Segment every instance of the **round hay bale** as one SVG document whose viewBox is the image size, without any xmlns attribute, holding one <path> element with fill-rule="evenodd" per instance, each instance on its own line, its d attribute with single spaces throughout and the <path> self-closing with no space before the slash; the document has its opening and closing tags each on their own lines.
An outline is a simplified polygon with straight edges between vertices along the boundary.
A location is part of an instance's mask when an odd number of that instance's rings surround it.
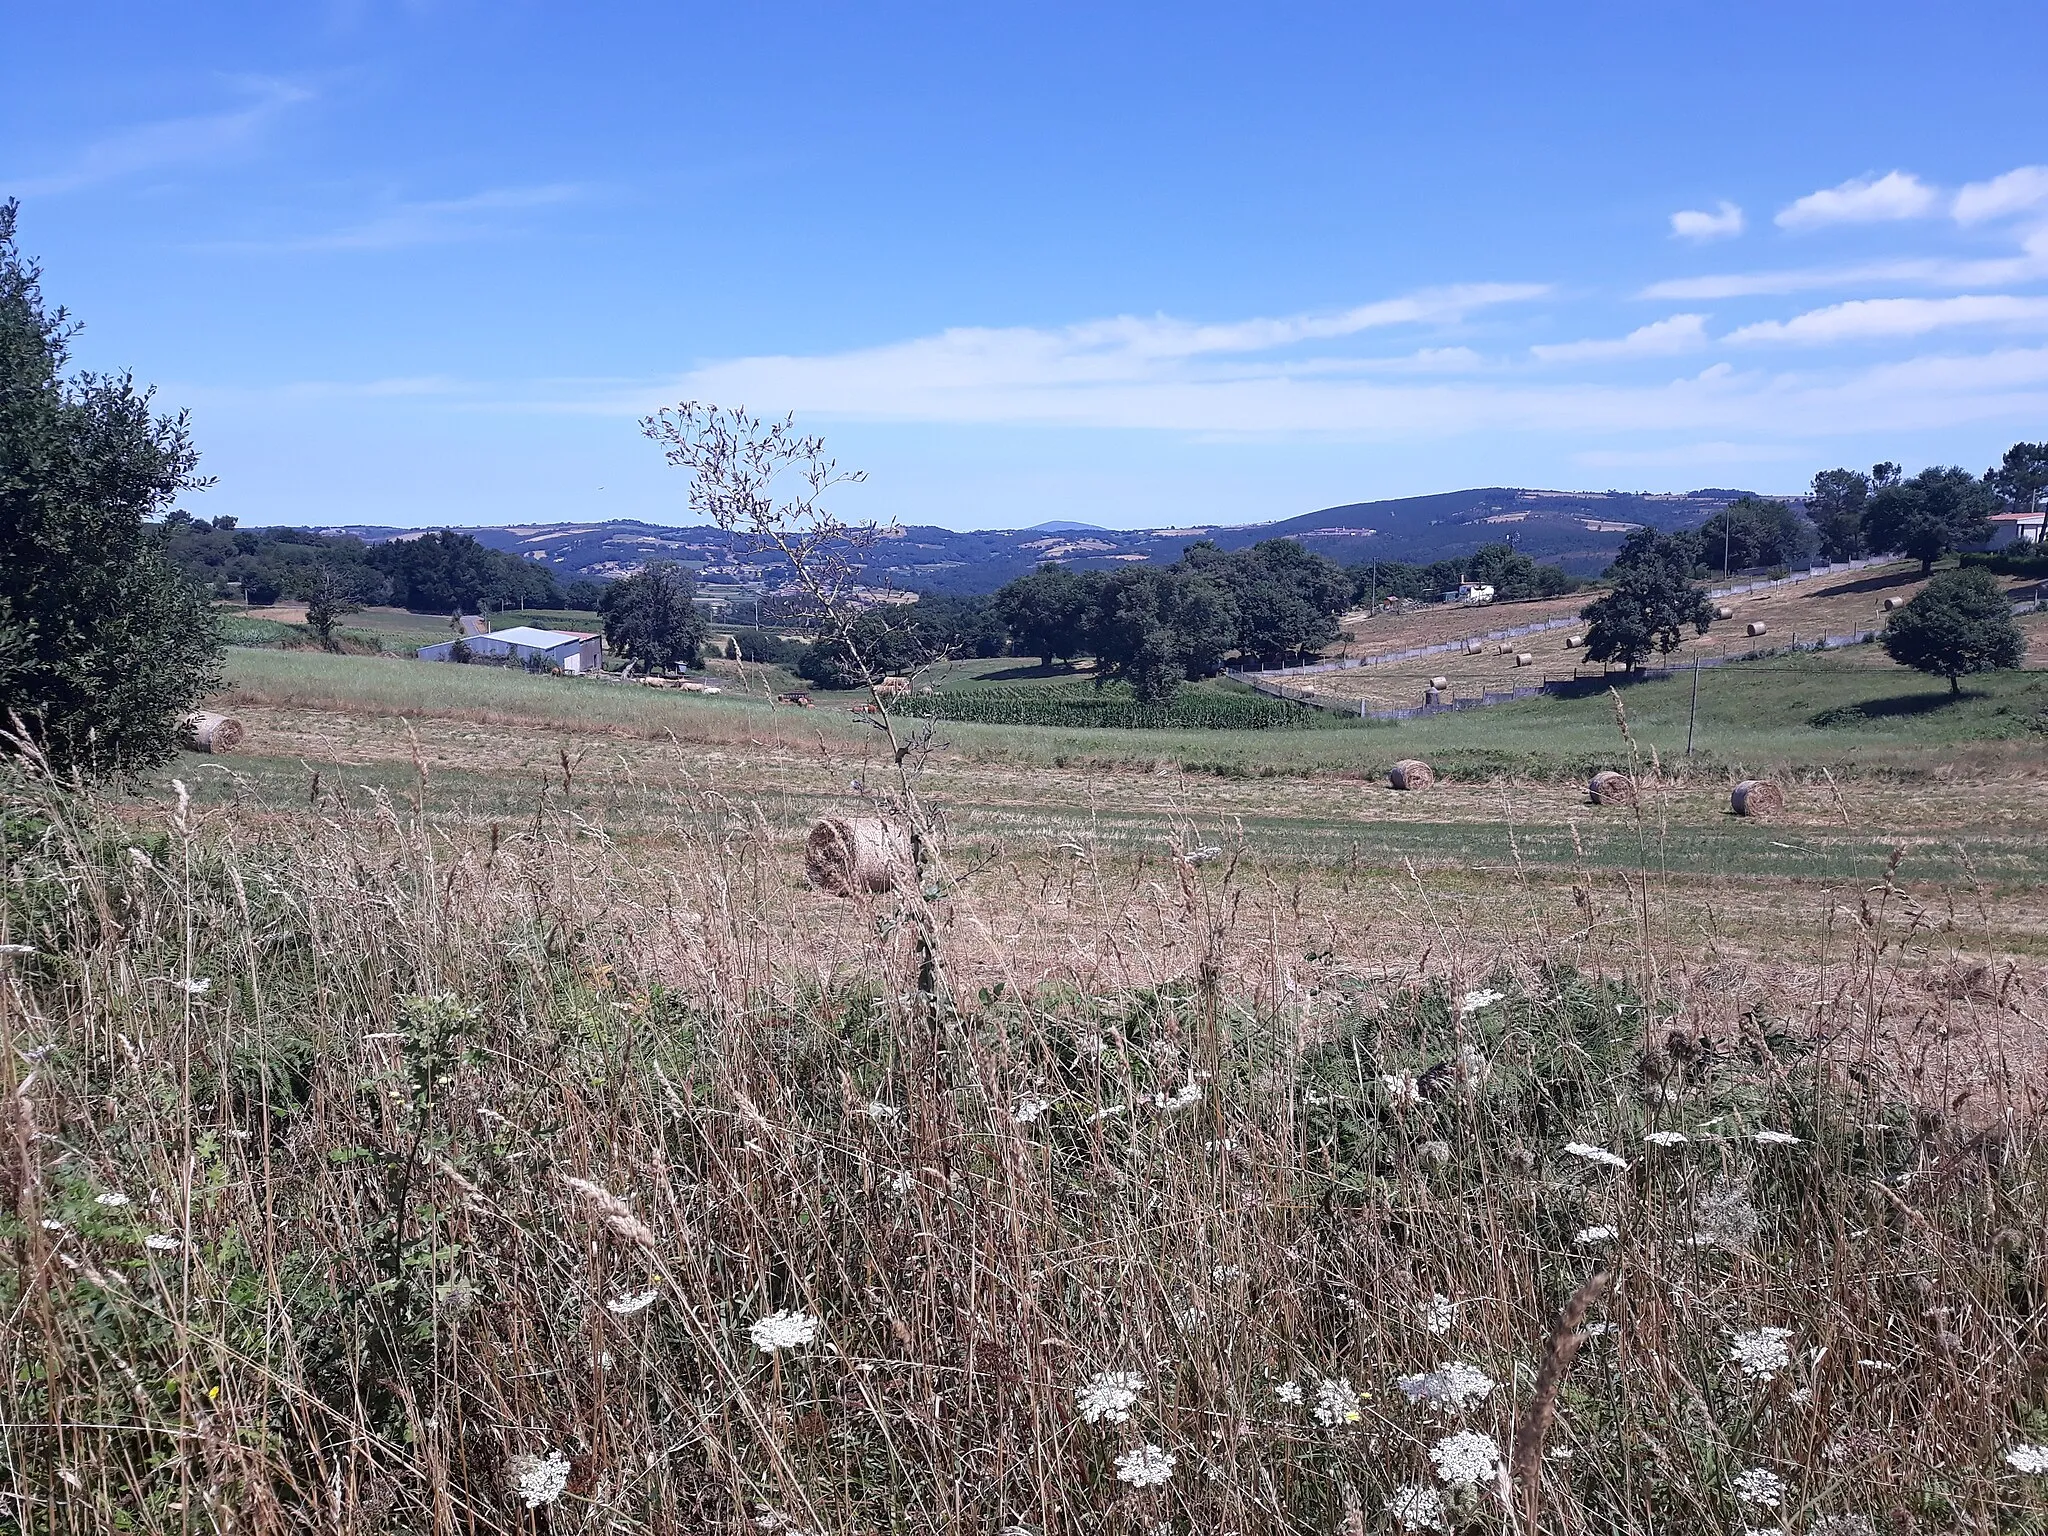
<svg viewBox="0 0 2048 1536">
<path fill-rule="evenodd" d="M 1895 596 L 1888 596 L 1883 601 L 1883 610 L 1889 612 L 1902 607 L 1904 600 Z"/>
<path fill-rule="evenodd" d="M 1515 667 L 1528 667 L 1532 665 L 1534 659 L 1532 653 L 1516 653 L 1514 660 Z"/>
<path fill-rule="evenodd" d="M 1717 619 L 1725 620 L 1733 617 L 1733 607 L 1723 604 L 1716 607 L 1713 613 Z"/>
<path fill-rule="evenodd" d="M 1585 642 L 1583 636 L 1571 635 L 1565 638 L 1565 648 L 1570 649 L 1577 649 L 1583 646 Z"/>
<path fill-rule="evenodd" d="M 1636 805 L 1638 798 L 1638 788 L 1631 777 L 1613 770 L 1603 770 L 1593 775 L 1588 786 L 1589 799 L 1595 804 Z"/>
<path fill-rule="evenodd" d="M 1747 779 L 1736 783 L 1731 792 L 1731 808 L 1735 815 L 1761 818 L 1776 814 L 1784 809 L 1785 798 L 1781 789 L 1773 781 Z"/>
<path fill-rule="evenodd" d="M 908 829 L 900 823 L 883 817 L 827 817 L 814 824 L 806 842 L 805 865 L 811 884 L 836 896 L 886 892 L 911 874 L 914 864 Z"/>
<path fill-rule="evenodd" d="M 224 754 L 233 751 L 245 736 L 245 730 L 241 723 L 232 717 L 210 712 L 199 712 L 186 717 L 181 724 L 181 739 L 186 746 L 195 751 Z"/>
<path fill-rule="evenodd" d="M 1474 640 L 1467 643 L 1464 652 L 1469 655 L 1483 654 L 1484 646 L 1482 642 Z"/>
<path fill-rule="evenodd" d="M 1496 654 L 1501 655 L 1509 655 L 1513 654 L 1512 646 L 1503 642 L 1496 647 Z"/>
<path fill-rule="evenodd" d="M 1756 637 L 1767 635 L 1768 627 L 1765 623 L 1753 621 L 1747 625 L 1747 636 Z"/>
<path fill-rule="evenodd" d="M 1394 763 L 1389 773 L 1390 786 L 1395 790 L 1408 791 L 1428 789 L 1433 785 L 1435 776 L 1430 764 L 1420 760 L 1404 759 Z"/>
<path fill-rule="evenodd" d="M 1429 687 L 1436 690 L 1443 690 L 1449 686 L 1448 678 L 1444 676 L 1436 676 L 1431 679 Z"/>
</svg>

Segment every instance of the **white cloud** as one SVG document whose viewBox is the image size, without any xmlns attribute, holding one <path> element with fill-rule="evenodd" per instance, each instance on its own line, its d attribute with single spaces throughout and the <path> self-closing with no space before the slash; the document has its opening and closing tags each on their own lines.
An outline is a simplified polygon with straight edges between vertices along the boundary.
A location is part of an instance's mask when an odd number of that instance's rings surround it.
<svg viewBox="0 0 2048 1536">
<path fill-rule="evenodd" d="M 1956 195 L 1952 209 L 1954 218 L 1960 223 L 1969 224 L 2031 211 L 2048 205 L 2048 166 L 2035 165 L 2020 167 L 1987 181 L 1967 184 Z"/>
<path fill-rule="evenodd" d="M 1883 284 L 1908 284 L 1933 288 L 1982 288 L 2007 286 L 2048 278 L 2048 227 L 2028 231 L 2020 254 L 2009 257 L 1967 258 L 1897 258 L 1834 266 L 1714 274 L 1660 281 L 1643 288 L 1636 296 L 1641 299 L 1698 302 Z"/>
<path fill-rule="evenodd" d="M 516 215 L 583 200 L 590 190 L 569 183 L 534 186 L 492 189 L 459 198 L 395 203 L 365 221 L 321 234 L 275 240 L 214 242 L 207 248 L 220 251 L 253 253 L 291 251 L 379 251 L 453 242 L 499 235 L 516 222 Z"/>
<path fill-rule="evenodd" d="M 2001 295 L 1966 295 L 1942 299 L 1893 298 L 1850 301 L 1810 311 L 1785 321 L 1764 321 L 1737 329 L 1724 339 L 1730 344 L 1779 343 L 1816 346 L 1855 341 L 1917 337 L 1937 330 L 1977 326 L 2048 327 L 2048 298 Z"/>
<path fill-rule="evenodd" d="M 1698 314 L 1678 314 L 1641 327 L 1621 338 L 1584 340 L 1570 343 L 1537 345 L 1530 349 L 1536 357 L 1547 362 L 1611 360 L 1650 357 L 1664 357 L 1698 349 L 1706 344 L 1705 316 Z"/>
<path fill-rule="evenodd" d="M 78 152 L 68 165 L 42 175 L 0 181 L 0 191 L 22 196 L 45 196 L 68 192 L 139 174 L 213 162 L 245 150 L 287 109 L 312 99 L 313 92 L 292 83 L 266 78 L 249 78 L 236 83 L 253 98 L 247 105 L 230 111 L 165 120 L 132 128 L 96 141 Z"/>
<path fill-rule="evenodd" d="M 1793 202 L 1776 215 L 1776 224 L 1787 229 L 1809 229 L 1833 224 L 1885 222 L 1923 217 L 1936 209 L 1937 193 L 1911 173 L 1894 170 L 1877 179 L 1853 178 L 1835 187 L 1816 191 Z"/>
<path fill-rule="evenodd" d="M 1701 242 L 1741 235 L 1745 226 L 1743 210 L 1734 203 L 1722 200 L 1715 211 L 1685 210 L 1675 212 L 1669 217 L 1673 236 Z"/>
</svg>

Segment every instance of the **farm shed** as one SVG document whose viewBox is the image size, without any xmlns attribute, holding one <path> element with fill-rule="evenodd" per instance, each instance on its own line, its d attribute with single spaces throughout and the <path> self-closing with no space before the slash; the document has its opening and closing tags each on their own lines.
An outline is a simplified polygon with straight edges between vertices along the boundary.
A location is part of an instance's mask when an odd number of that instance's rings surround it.
<svg viewBox="0 0 2048 1536">
<path fill-rule="evenodd" d="M 472 658 L 521 664 L 536 662 L 573 674 L 596 673 L 602 667 L 602 639 L 594 633 L 546 630 L 527 626 L 520 626 L 423 647 L 418 653 L 420 660 L 443 662 L 452 660 L 456 645 L 466 645 Z"/>
</svg>

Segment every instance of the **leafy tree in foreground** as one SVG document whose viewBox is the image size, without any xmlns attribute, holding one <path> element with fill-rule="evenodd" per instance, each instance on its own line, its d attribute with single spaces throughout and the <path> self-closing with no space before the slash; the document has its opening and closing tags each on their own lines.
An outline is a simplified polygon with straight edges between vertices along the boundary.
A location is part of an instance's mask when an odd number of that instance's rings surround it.
<svg viewBox="0 0 2048 1536">
<path fill-rule="evenodd" d="M 1872 550 L 1902 553 L 1921 561 L 1923 575 L 1931 570 L 1934 562 L 1957 548 L 1989 537 L 1989 515 L 2001 508 L 1997 491 L 1958 466 L 1931 467 L 1908 479 L 1896 479 L 1896 466 L 1878 466 L 1894 472 L 1873 494 L 1864 513 L 1864 536 Z"/>
<path fill-rule="evenodd" d="M 1645 528 L 1629 535 L 1623 546 L 1628 561 L 1609 568 L 1613 589 L 1581 611 L 1590 624 L 1585 646 L 1588 657 L 1597 662 L 1619 661 L 1633 670 L 1652 652 L 1667 656 L 1681 643 L 1687 626 L 1704 636 L 1714 619 L 1713 608 L 1704 591 L 1689 579 L 1697 544 L 1687 536 L 1664 535 Z"/>
<path fill-rule="evenodd" d="M 218 685 L 222 640 L 207 600 L 165 559 L 161 531 L 147 520 L 168 511 L 181 490 L 202 488 L 185 417 L 156 415 L 151 389 L 137 389 L 131 376 L 65 375 L 73 327 L 64 311 L 44 308 L 37 266 L 20 258 L 15 240 L 17 204 L 0 204 L 0 668 L 5 700 L 56 768 L 99 775 L 138 771 L 168 761 L 177 751 L 180 719 Z"/>
<path fill-rule="evenodd" d="M 1960 676 L 2021 666 L 2027 648 L 2024 635 L 2012 617 L 2011 604 L 1988 572 L 1972 569 L 1937 575 L 1917 596 L 1889 617 L 1879 642 L 1894 662 L 1948 679 L 1952 693 L 1960 693 Z"/>
<path fill-rule="evenodd" d="M 604 624 L 604 641 L 608 647 L 652 671 L 668 671 L 680 665 L 695 665 L 708 628 L 694 606 L 694 582 L 687 568 L 673 561 L 657 561 L 611 584 L 604 593 L 600 610 Z"/>
</svg>

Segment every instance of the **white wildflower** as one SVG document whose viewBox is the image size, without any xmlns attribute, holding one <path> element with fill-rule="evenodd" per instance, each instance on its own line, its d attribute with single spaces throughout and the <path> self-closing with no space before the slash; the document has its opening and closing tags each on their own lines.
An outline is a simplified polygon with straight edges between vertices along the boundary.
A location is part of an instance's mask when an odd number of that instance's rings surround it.
<svg viewBox="0 0 2048 1536">
<path fill-rule="evenodd" d="M 1442 1481 L 1453 1486 L 1472 1487 L 1491 1481 L 1496 1475 L 1500 1462 L 1500 1448 L 1492 1437 L 1481 1432 L 1467 1430 L 1448 1436 L 1431 1448 L 1428 1454 Z"/>
<path fill-rule="evenodd" d="M 1873 1370 L 1889 1372 L 1899 1370 L 1898 1366 L 1894 1363 L 1875 1358 L 1859 1358 L 1856 1362 L 1859 1367 Z"/>
<path fill-rule="evenodd" d="M 0 944 L 0 955 L 17 956 L 32 956 L 37 952 L 33 947 L 25 944 L 7 943 L 9 944 Z"/>
<path fill-rule="evenodd" d="M 1761 1383 L 1770 1381 L 1790 1363 L 1789 1341 L 1792 1336 L 1791 1330 L 1780 1327 L 1765 1327 L 1734 1335 L 1730 1342 L 1729 1357 L 1745 1378 Z"/>
<path fill-rule="evenodd" d="M 1487 989 L 1479 989 L 1466 992 L 1460 1002 L 1459 1011 L 1461 1016 L 1469 1016 L 1501 1001 L 1504 996 L 1503 992 Z"/>
<path fill-rule="evenodd" d="M 1245 1277 L 1247 1272 L 1242 1266 L 1226 1265 L 1217 1265 L 1212 1268 L 1212 1281 L 1221 1284 L 1226 1284 Z"/>
<path fill-rule="evenodd" d="M 1126 1421 L 1146 1386 L 1145 1378 L 1139 1373 L 1128 1371 L 1104 1371 L 1098 1373 L 1075 1393 L 1077 1408 L 1088 1423 L 1108 1422 L 1121 1423 Z"/>
<path fill-rule="evenodd" d="M 1051 1107 L 1051 1100 L 1036 1094 L 1027 1094 L 1018 1098 L 1013 1108 L 1011 1116 L 1013 1123 L 1020 1125 L 1031 1124 L 1042 1118 Z"/>
<path fill-rule="evenodd" d="M 1175 1469 L 1176 1459 L 1174 1455 L 1155 1445 L 1147 1444 L 1116 1457 L 1116 1479 L 1140 1488 L 1163 1485 L 1170 1479 Z"/>
<path fill-rule="evenodd" d="M 1460 1410 L 1487 1397 L 1497 1383 L 1483 1371 L 1465 1362 L 1449 1361 L 1440 1364 L 1434 1371 L 1405 1376 L 1396 1381 L 1397 1387 L 1414 1402 Z"/>
<path fill-rule="evenodd" d="M 1348 1378 L 1326 1378 L 1317 1384 L 1312 1414 L 1318 1423 L 1331 1428 L 1358 1422 L 1361 1417 L 1359 1395 Z"/>
<path fill-rule="evenodd" d="M 641 1292 L 609 1297 L 605 1303 L 606 1309 L 614 1315 L 629 1316 L 638 1313 L 652 1304 L 660 1295 L 660 1288 L 656 1286 Z"/>
<path fill-rule="evenodd" d="M 890 1176 L 888 1187 L 891 1194 L 900 1197 L 907 1195 L 916 1187 L 917 1181 L 914 1175 L 908 1170 L 898 1170 Z"/>
<path fill-rule="evenodd" d="M 210 979 L 189 977 L 175 980 L 173 984 L 178 990 L 189 996 L 203 996 L 209 991 L 212 983 Z"/>
<path fill-rule="evenodd" d="M 1304 1400 L 1303 1390 L 1297 1381 L 1288 1380 L 1280 1383 L 1275 1387 L 1275 1395 L 1280 1402 L 1289 1406 L 1299 1406 Z"/>
<path fill-rule="evenodd" d="M 1695 1205 L 1695 1232 L 1692 1240 L 1695 1246 L 1717 1246 L 1729 1249 L 1742 1249 L 1760 1230 L 1762 1220 L 1741 1185 L 1720 1181 L 1698 1199 Z"/>
<path fill-rule="evenodd" d="M 169 1253 L 177 1251 L 184 1245 L 178 1237 L 167 1234 L 150 1234 L 144 1238 L 144 1246 L 152 1251 Z"/>
<path fill-rule="evenodd" d="M 749 1329 L 749 1338 L 764 1353 L 774 1354 L 779 1351 L 807 1345 L 813 1341 L 822 1325 L 821 1319 L 800 1310 L 779 1310 L 754 1322 Z"/>
<path fill-rule="evenodd" d="M 1124 1112 L 1127 1106 L 1123 1104 L 1114 1104 L 1105 1106 L 1099 1109 L 1090 1117 L 1092 1122 L 1101 1122 Z"/>
<path fill-rule="evenodd" d="M 1202 1090 L 1198 1083 L 1191 1079 L 1172 1093 L 1156 1092 L 1150 1097 L 1150 1103 L 1155 1110 L 1168 1113 L 1180 1111 L 1199 1103 L 1202 1097 Z"/>
<path fill-rule="evenodd" d="M 39 1221 L 39 1225 L 42 1230 L 54 1233 L 64 1233 L 67 1229 L 64 1223 L 54 1219 L 44 1218 Z"/>
<path fill-rule="evenodd" d="M 1812 1521 L 1808 1528 L 1808 1536 L 1875 1536 L 1875 1529 L 1868 1517 L 1852 1514 L 1839 1514 L 1820 1517 Z"/>
<path fill-rule="evenodd" d="M 1757 1143 L 1763 1145 L 1796 1145 L 1801 1143 L 1801 1138 L 1790 1133 L 1767 1129 L 1755 1132 L 1752 1139 Z"/>
<path fill-rule="evenodd" d="M 1442 1494 L 1435 1489 L 1418 1485 L 1403 1485 L 1388 1498 L 1387 1514 L 1406 1531 L 1446 1530 L 1446 1507 Z"/>
<path fill-rule="evenodd" d="M 1441 1337 L 1448 1335 L 1455 1321 L 1455 1305 L 1449 1297 L 1441 1293 L 1436 1293 L 1424 1311 L 1424 1325 L 1427 1331 L 1434 1336 Z"/>
<path fill-rule="evenodd" d="M 562 1497 L 566 1489 L 571 1470 L 570 1462 L 558 1451 L 550 1451 L 544 1458 L 526 1454 L 515 1455 L 507 1462 L 507 1472 L 513 1492 L 529 1510 L 552 1504 Z"/>
<path fill-rule="evenodd" d="M 1648 1132 L 1643 1139 L 1645 1143 L 1661 1147 L 1671 1147 L 1687 1143 L 1690 1139 L 1685 1133 L 1668 1130 Z"/>
<path fill-rule="evenodd" d="M 1484 1084 L 1490 1075 L 1492 1068 L 1489 1059 L 1474 1046 L 1467 1044 L 1459 1047 L 1455 1060 L 1454 1070 L 1462 1086 L 1474 1091 Z"/>
<path fill-rule="evenodd" d="M 1574 1237 L 1574 1243 L 1590 1245 L 1613 1241 L 1618 1235 L 1617 1228 L 1609 1224 L 1581 1229 Z"/>
<path fill-rule="evenodd" d="M 2022 1444 L 2012 1448 L 2005 1458 L 2008 1464 L 2021 1473 L 2040 1476 L 2048 1476 L 2048 1445 Z"/>
<path fill-rule="evenodd" d="M 1381 1081 L 1387 1091 L 1391 1104 L 1397 1108 L 1406 1108 L 1418 1105 L 1422 1102 L 1422 1095 L 1418 1078 L 1414 1074 L 1404 1071 L 1381 1075 Z"/>
<path fill-rule="evenodd" d="M 862 1112 L 870 1121 L 880 1124 L 893 1124 L 901 1119 L 901 1110 L 897 1107 L 878 1100 L 865 1105 Z"/>
<path fill-rule="evenodd" d="M 1733 1480 L 1733 1489 L 1739 1501 L 1768 1508 L 1780 1507 L 1786 1490 L 1783 1480 L 1775 1473 L 1765 1468 L 1747 1469 Z"/>
<path fill-rule="evenodd" d="M 103 1207 L 119 1207 L 129 1205 L 130 1197 L 118 1191 L 108 1191 L 102 1193 L 95 1198 L 95 1203 Z"/>
<path fill-rule="evenodd" d="M 1627 1160 L 1603 1147 L 1580 1142 L 1566 1143 L 1565 1152 L 1579 1158 L 1618 1170 L 1625 1170 L 1630 1166 Z"/>
</svg>

